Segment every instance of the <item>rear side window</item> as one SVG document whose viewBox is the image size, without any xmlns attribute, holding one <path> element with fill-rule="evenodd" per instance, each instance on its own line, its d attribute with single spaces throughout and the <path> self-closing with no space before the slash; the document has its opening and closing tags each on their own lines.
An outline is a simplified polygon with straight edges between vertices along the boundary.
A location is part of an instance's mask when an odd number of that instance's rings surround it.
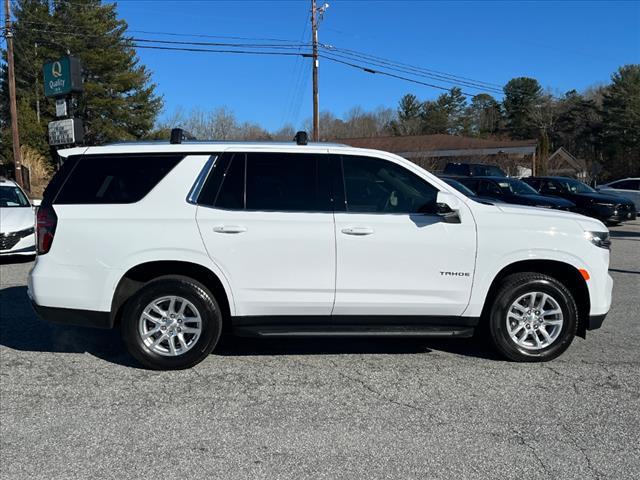
<svg viewBox="0 0 640 480">
<path fill-rule="evenodd" d="M 110 155 L 82 156 L 68 175 L 67 179 L 62 185 L 55 199 L 55 204 L 125 204 L 137 202 L 143 198 L 182 160 L 183 155 L 128 155 L 124 156 Z"/>
<path fill-rule="evenodd" d="M 214 205 L 218 208 L 235 210 L 244 208 L 244 186 L 245 178 L 246 158 L 246 154 L 235 154 L 227 167 L 223 177 L 223 181 Z"/>
<path fill-rule="evenodd" d="M 306 154 L 284 154 L 278 153 L 258 154 L 248 153 L 247 158 L 246 183 L 246 209 L 251 210 L 301 211 L 330 211 L 331 207 L 328 201 L 330 197 L 328 183 L 326 176 L 326 167 L 321 170 L 321 163 L 327 164 L 327 158 L 320 159 L 318 155 Z"/>
<path fill-rule="evenodd" d="M 282 153 L 235 153 L 225 155 L 203 190 L 198 203 L 223 209 L 232 210 L 274 211 L 293 212 L 300 211 L 313 212 L 327 212 L 333 210 L 331 191 L 330 157 L 326 155 Z"/>
</svg>

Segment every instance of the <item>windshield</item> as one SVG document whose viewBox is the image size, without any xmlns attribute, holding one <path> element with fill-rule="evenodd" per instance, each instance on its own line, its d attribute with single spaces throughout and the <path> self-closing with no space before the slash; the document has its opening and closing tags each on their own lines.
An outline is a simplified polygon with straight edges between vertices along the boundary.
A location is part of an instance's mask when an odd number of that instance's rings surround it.
<svg viewBox="0 0 640 480">
<path fill-rule="evenodd" d="M 446 183 L 453 187 L 465 195 L 470 197 L 475 196 L 475 193 L 467 187 L 459 182 L 455 180 L 451 179 L 443 179 Z"/>
<path fill-rule="evenodd" d="M 504 178 L 498 181 L 497 182 L 499 186 L 503 192 L 518 195 L 538 195 L 538 192 L 530 186 L 521 180 Z"/>
<path fill-rule="evenodd" d="M 566 178 L 568 179 L 562 179 L 558 181 L 562 184 L 562 188 L 572 193 L 593 193 L 597 192 L 586 184 L 577 180 Z"/>
<path fill-rule="evenodd" d="M 0 186 L 0 207 L 31 207 L 30 203 L 22 191 L 18 187 L 14 186 Z"/>
</svg>

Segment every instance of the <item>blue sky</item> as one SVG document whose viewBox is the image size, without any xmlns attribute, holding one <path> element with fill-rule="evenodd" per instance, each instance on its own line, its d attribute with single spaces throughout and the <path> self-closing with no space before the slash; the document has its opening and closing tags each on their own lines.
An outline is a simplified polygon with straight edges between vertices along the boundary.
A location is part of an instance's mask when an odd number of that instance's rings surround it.
<svg viewBox="0 0 640 480">
<path fill-rule="evenodd" d="M 492 2 L 366 1 L 329 0 L 330 6 L 321 24 L 319 38 L 322 43 L 363 52 L 417 66 L 501 85 L 516 76 L 530 76 L 538 79 L 543 86 L 558 94 L 574 88 L 580 90 L 608 81 L 612 72 L 625 63 L 640 63 L 640 2 L 588 2 L 584 1 Z M 239 120 L 256 122 L 273 131 L 288 121 L 298 129 L 311 114 L 311 60 L 297 57 L 257 56 L 139 50 L 140 60 L 149 67 L 165 101 L 165 115 L 180 107 L 187 111 L 195 107 L 206 110 L 225 105 L 234 111 Z M 162 1 L 119 1 L 118 11 L 132 30 L 269 38 L 310 41 L 309 1 Z M 441 91 L 320 60 L 320 107 L 341 116 L 354 106 L 370 109 L 382 106 L 395 108 L 400 97 L 406 93 L 413 93 L 421 99 L 435 98 Z M 147 38 L 182 40 L 186 38 L 153 35 L 143 35 Z"/>
</svg>

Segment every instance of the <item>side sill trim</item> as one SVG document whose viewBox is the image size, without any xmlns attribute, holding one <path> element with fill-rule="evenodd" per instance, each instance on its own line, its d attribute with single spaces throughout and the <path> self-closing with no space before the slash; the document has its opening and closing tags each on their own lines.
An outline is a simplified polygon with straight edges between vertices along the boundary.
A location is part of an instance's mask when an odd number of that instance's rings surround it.
<svg viewBox="0 0 640 480">
<path fill-rule="evenodd" d="M 254 326 L 280 326 L 289 325 L 327 327 L 336 328 L 347 325 L 365 328 L 378 325 L 399 327 L 418 326 L 438 326 L 451 328 L 460 327 L 476 327 L 480 321 L 479 317 L 449 316 L 413 315 L 317 315 L 311 316 L 293 315 L 285 316 L 236 316 L 231 318 L 233 327 Z"/>
<path fill-rule="evenodd" d="M 323 326 L 290 324 L 278 326 L 258 325 L 237 326 L 233 328 L 233 333 L 239 336 L 250 337 L 379 337 L 401 337 L 454 338 L 467 338 L 472 336 L 474 332 L 474 327 L 436 326 L 413 326 L 379 325 L 372 326 L 356 325 L 331 325 Z"/>
</svg>

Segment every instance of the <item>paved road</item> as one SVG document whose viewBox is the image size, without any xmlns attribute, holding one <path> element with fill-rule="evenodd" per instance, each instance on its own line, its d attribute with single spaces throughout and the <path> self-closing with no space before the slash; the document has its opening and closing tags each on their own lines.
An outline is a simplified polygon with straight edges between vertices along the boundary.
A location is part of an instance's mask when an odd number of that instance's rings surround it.
<svg viewBox="0 0 640 480">
<path fill-rule="evenodd" d="M 612 274 L 616 282 L 613 308 L 602 329 L 576 341 L 560 359 L 548 364 L 519 364 L 504 362 L 473 341 L 275 341 L 245 342 L 221 349 L 193 370 L 177 372 L 149 372 L 134 366 L 116 333 L 48 325 L 37 319 L 27 305 L 25 282 L 30 263 L 0 264 L 0 470 L 2 479 L 113 478 L 153 477 L 247 479 L 354 478 L 452 478 L 543 479 L 640 478 L 640 225 L 639 221 L 613 229 Z"/>
</svg>

